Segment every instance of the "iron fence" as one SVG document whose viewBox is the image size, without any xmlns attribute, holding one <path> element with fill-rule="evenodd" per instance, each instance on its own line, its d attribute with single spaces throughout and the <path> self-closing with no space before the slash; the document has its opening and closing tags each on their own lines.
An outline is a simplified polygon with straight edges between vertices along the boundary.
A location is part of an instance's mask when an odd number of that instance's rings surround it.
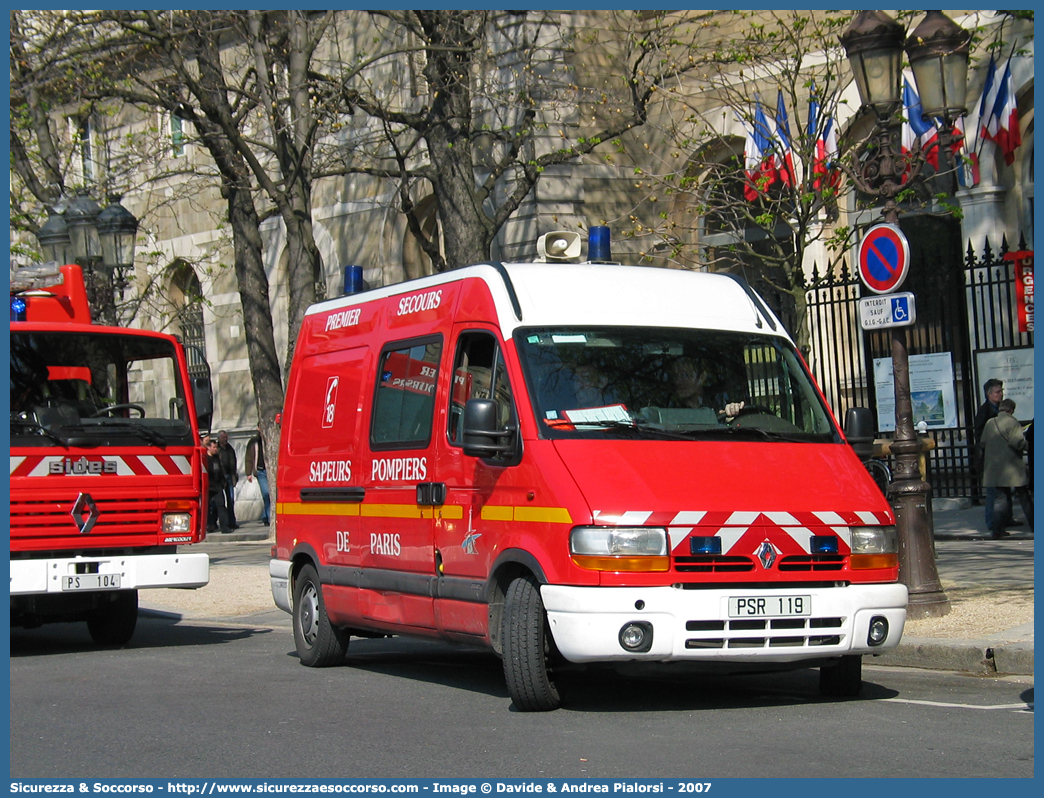
<svg viewBox="0 0 1044 798">
<path fill-rule="evenodd" d="M 914 292 L 917 308 L 917 323 L 906 330 L 909 355 L 949 353 L 952 367 L 956 425 L 929 429 L 934 446 L 927 457 L 926 477 L 935 497 L 970 497 L 978 501 L 981 493 L 980 480 L 970 448 L 974 415 L 982 399 L 980 382 L 990 375 L 976 375 L 974 358 L 977 351 L 1004 348 L 1033 348 L 1033 332 L 1019 332 L 1014 267 L 1002 258 L 1009 248 L 1005 238 L 996 253 L 987 238 L 979 258 L 970 242 L 963 257 L 939 243 L 954 240 L 947 230 L 931 229 L 938 221 L 903 226 L 911 241 L 911 259 L 917 266 L 902 289 Z M 842 421 L 849 407 L 863 406 L 877 412 L 878 400 L 873 373 L 874 359 L 890 357 L 891 331 L 864 332 L 859 325 L 858 302 L 865 290 L 853 269 L 841 273 L 815 274 L 805 283 L 809 336 L 808 362 L 836 416 Z M 890 439 L 893 433 L 878 431 L 878 438 Z"/>
</svg>

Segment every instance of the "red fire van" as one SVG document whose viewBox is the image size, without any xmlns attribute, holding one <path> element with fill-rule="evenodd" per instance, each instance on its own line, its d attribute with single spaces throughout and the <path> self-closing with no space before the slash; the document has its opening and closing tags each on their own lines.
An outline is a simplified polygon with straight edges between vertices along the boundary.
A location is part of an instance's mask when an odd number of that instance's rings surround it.
<svg viewBox="0 0 1044 798">
<path fill-rule="evenodd" d="M 278 471 L 277 540 L 269 570 L 276 605 L 292 614 L 297 653 L 309 667 L 343 663 L 350 636 L 416 635 L 488 646 L 502 657 L 509 693 L 519 710 L 549 710 L 561 703 L 554 672 L 565 663 L 684 662 L 736 669 L 819 666 L 822 692 L 850 696 L 861 689 L 861 657 L 896 647 L 905 624 L 907 591 L 900 582 L 893 513 L 847 443 L 783 326 L 744 282 L 726 275 L 592 263 L 487 263 L 319 303 L 304 318 L 289 378 Z"/>
</svg>

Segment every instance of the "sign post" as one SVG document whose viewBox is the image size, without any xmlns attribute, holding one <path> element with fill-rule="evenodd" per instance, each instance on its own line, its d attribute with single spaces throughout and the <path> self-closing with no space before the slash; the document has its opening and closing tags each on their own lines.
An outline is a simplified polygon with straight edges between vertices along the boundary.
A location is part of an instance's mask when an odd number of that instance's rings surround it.
<svg viewBox="0 0 1044 798">
<path fill-rule="evenodd" d="M 896 517 L 896 525 L 899 536 L 899 577 L 909 588 L 908 618 L 914 619 L 947 614 L 951 608 L 940 582 L 935 564 L 930 507 L 930 487 L 920 475 L 919 462 L 922 444 L 914 428 L 908 354 L 904 327 L 913 324 L 916 317 L 913 294 L 896 292 L 906 278 L 910 265 L 909 243 L 898 226 L 894 205 L 884 214 L 888 222 L 871 227 L 860 242 L 857 254 L 859 276 L 867 289 L 878 296 L 860 299 L 861 325 L 863 329 L 891 328 L 893 381 L 895 394 L 895 436 L 890 448 L 896 460 L 888 496 Z"/>
</svg>

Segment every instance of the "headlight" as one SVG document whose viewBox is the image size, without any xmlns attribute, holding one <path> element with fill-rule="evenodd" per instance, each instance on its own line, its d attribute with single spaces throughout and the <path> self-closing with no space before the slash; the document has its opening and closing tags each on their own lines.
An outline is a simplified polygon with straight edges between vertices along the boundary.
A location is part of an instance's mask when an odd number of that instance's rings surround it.
<svg viewBox="0 0 1044 798">
<path fill-rule="evenodd" d="M 191 513 L 164 513 L 162 517 L 161 528 L 163 534 L 167 534 L 188 533 L 191 528 Z"/>
<path fill-rule="evenodd" d="M 889 568 L 894 568 L 898 566 L 898 537 L 894 527 L 852 527 L 850 567 L 854 569 Z"/>
<path fill-rule="evenodd" d="M 622 527 L 594 526 L 573 528 L 570 537 L 570 550 L 574 564 L 584 568 L 603 571 L 669 571 L 666 528 L 658 527 Z"/>
</svg>

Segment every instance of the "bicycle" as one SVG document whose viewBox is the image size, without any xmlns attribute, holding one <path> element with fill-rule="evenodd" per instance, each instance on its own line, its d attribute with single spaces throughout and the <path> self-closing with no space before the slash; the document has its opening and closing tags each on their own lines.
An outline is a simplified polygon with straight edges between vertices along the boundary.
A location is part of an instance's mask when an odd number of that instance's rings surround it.
<svg viewBox="0 0 1044 798">
<path fill-rule="evenodd" d="M 883 460 L 870 458 L 870 459 L 862 461 L 864 466 L 879 489 L 886 498 L 888 497 L 888 488 L 892 480 L 892 473 L 890 468 Z"/>
</svg>

